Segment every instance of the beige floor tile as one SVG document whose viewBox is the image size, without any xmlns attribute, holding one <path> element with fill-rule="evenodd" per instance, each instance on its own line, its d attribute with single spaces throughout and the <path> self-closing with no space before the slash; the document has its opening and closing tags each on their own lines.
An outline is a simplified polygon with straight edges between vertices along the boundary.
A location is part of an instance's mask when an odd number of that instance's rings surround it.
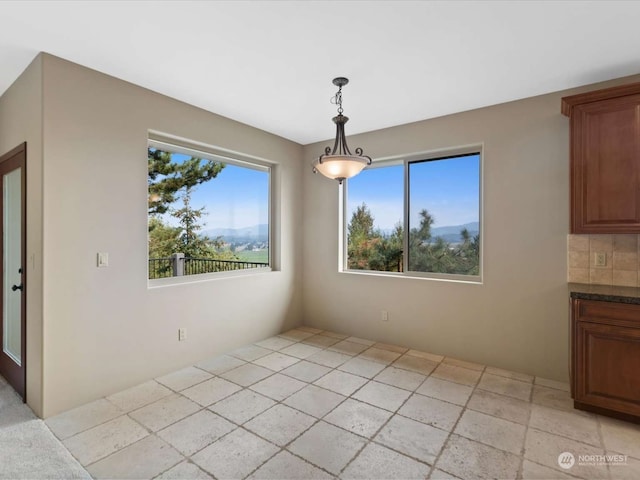
<svg viewBox="0 0 640 480">
<path fill-rule="evenodd" d="M 416 391 L 416 393 L 435 398 L 459 405 L 464 406 L 467 402 L 474 388 L 468 386 L 459 384 L 436 378 L 428 377 L 424 382 Z"/>
<path fill-rule="evenodd" d="M 387 365 L 391 363 L 402 355 L 399 353 L 373 347 L 368 349 L 361 353 L 358 357 L 363 359 L 380 363 Z"/>
<path fill-rule="evenodd" d="M 173 393 L 172 391 L 152 380 L 107 397 L 108 400 L 122 410 L 128 412 L 154 402 Z"/>
<path fill-rule="evenodd" d="M 466 438 L 480 442 L 488 445 L 521 456 L 523 448 L 526 430 L 526 426 L 506 420 L 470 410 L 465 410 L 456 427 L 454 433 Z"/>
<path fill-rule="evenodd" d="M 520 465 L 520 458 L 516 455 L 481 444 L 453 434 L 449 440 L 435 466 L 440 469 L 451 473 L 460 478 L 467 480 L 492 478 L 503 479 L 515 479 Z"/>
<path fill-rule="evenodd" d="M 369 346 L 373 345 L 373 344 L 377 342 L 370 340 L 361 338 L 353 336 L 349 336 L 346 340 L 351 342 L 358 343 Z"/>
<path fill-rule="evenodd" d="M 207 371 L 212 374 L 219 375 L 223 373 L 236 368 L 242 365 L 246 364 L 246 362 L 231 356 L 223 355 L 208 359 L 197 364 L 197 367 Z"/>
<path fill-rule="evenodd" d="M 369 444 L 365 448 L 345 470 L 340 476 L 341 479 L 360 479 L 364 480 L 379 479 L 390 479 L 395 478 L 408 480 L 413 479 L 418 479 L 423 480 L 428 473 L 430 467 L 382 446 L 374 444 Z"/>
<path fill-rule="evenodd" d="M 217 377 L 189 388 L 181 392 L 184 396 L 204 407 L 208 406 L 242 389 L 237 385 L 221 378 L 217 378 Z"/>
<path fill-rule="evenodd" d="M 365 444 L 365 440 L 353 434 L 321 421 L 312 427 L 289 446 L 288 450 L 337 476 L 341 471 Z M 317 448 L 320 444 L 324 448 Z"/>
<path fill-rule="evenodd" d="M 354 356 L 359 354 L 368 348 L 368 346 L 363 344 L 350 342 L 346 340 L 344 340 L 331 346 L 329 350 L 348 355 Z"/>
<path fill-rule="evenodd" d="M 343 401 L 345 397 L 336 393 L 323 389 L 314 385 L 309 385 L 283 401 L 287 405 L 304 412 L 317 418 L 321 418 L 333 409 Z"/>
<path fill-rule="evenodd" d="M 124 414 L 125 413 L 112 403 L 104 399 L 100 399 L 47 419 L 45 423 L 58 438 L 62 440 L 81 432 L 89 429 Z"/>
<path fill-rule="evenodd" d="M 434 468 L 428 478 L 434 480 L 461 480 L 457 477 L 451 474 L 438 469 Z"/>
<path fill-rule="evenodd" d="M 356 357 L 346 362 L 337 368 L 338 370 L 371 379 L 385 368 L 385 365 L 364 359 L 360 357 Z"/>
<path fill-rule="evenodd" d="M 382 429 L 373 440 L 404 454 L 432 465 L 440 452 L 448 437 L 448 433 L 437 428 L 397 415 L 395 415 Z"/>
<path fill-rule="evenodd" d="M 253 364 L 265 367 L 276 372 L 288 367 L 298 362 L 299 359 L 285 354 L 281 352 L 275 352 L 260 358 L 254 361 Z"/>
<path fill-rule="evenodd" d="M 154 436 L 149 436 L 120 450 L 113 454 L 89 466 L 88 471 L 94 479 L 131 479 L 152 478 L 182 461 L 184 457 L 164 441 Z"/>
<path fill-rule="evenodd" d="M 253 345 L 249 345 L 235 350 L 229 353 L 229 355 L 248 362 L 251 362 L 256 360 L 273 352 L 272 350 Z"/>
<path fill-rule="evenodd" d="M 438 364 L 437 363 L 427 359 L 408 355 L 403 355 L 396 360 L 392 365 L 394 367 L 412 371 L 425 375 L 429 375 L 436 368 Z"/>
<path fill-rule="evenodd" d="M 245 477 L 277 452 L 278 447 L 243 429 L 239 428 L 196 454 L 192 457 L 192 461 L 206 471 L 218 478 L 227 479 L 237 479 Z"/>
<path fill-rule="evenodd" d="M 63 444 L 80 463 L 85 466 L 95 462 L 147 436 L 148 432 L 141 426 L 127 416 L 122 416 L 71 437 L 62 442 Z"/>
<path fill-rule="evenodd" d="M 220 415 L 229 420 L 238 424 L 242 424 L 271 407 L 277 402 L 260 394 L 247 389 L 244 389 L 208 407 L 211 411 Z"/>
<path fill-rule="evenodd" d="M 299 330 L 312 333 L 313 334 L 318 334 L 324 331 L 321 329 L 316 328 L 308 326 L 300 326 L 296 329 Z"/>
<path fill-rule="evenodd" d="M 461 407 L 432 398 L 416 394 L 413 394 L 397 413 L 423 423 L 448 431 L 452 430 L 462 411 Z"/>
<path fill-rule="evenodd" d="M 326 348 L 339 342 L 341 340 L 336 338 L 319 334 L 308 338 L 302 341 L 302 343 L 318 347 L 319 348 Z"/>
<path fill-rule="evenodd" d="M 485 372 L 491 374 L 513 379 L 528 383 L 532 383 L 534 379 L 534 376 L 526 374 L 515 372 L 494 367 L 486 367 Z"/>
<path fill-rule="evenodd" d="M 379 382 L 412 391 L 419 387 L 427 377 L 419 373 L 397 368 L 392 366 L 388 366 L 373 379 Z"/>
<path fill-rule="evenodd" d="M 331 368 L 337 367 L 352 358 L 351 356 L 337 352 L 330 351 L 324 350 L 307 358 L 306 360 L 311 362 L 325 366 Z"/>
<path fill-rule="evenodd" d="M 303 460 L 286 451 L 280 452 L 263 465 L 256 471 L 248 477 L 248 480 L 329 480 L 334 477 Z"/>
<path fill-rule="evenodd" d="M 379 342 L 374 344 L 374 347 L 402 354 L 406 353 L 409 349 L 403 346 L 398 345 Z"/>
<path fill-rule="evenodd" d="M 250 389 L 262 394 L 277 401 L 281 401 L 306 386 L 306 383 L 281 374 L 276 374 L 251 386 Z"/>
<path fill-rule="evenodd" d="M 298 343 L 293 345 L 282 350 L 282 353 L 295 357 L 299 359 L 304 359 L 322 351 L 321 348 L 316 347 L 302 343 Z"/>
<path fill-rule="evenodd" d="M 266 348 L 271 350 L 278 351 L 289 346 L 293 345 L 295 342 L 286 339 L 278 336 L 274 336 L 259 342 L 256 342 L 255 345 L 262 348 Z"/>
<path fill-rule="evenodd" d="M 279 334 L 280 337 L 297 342 L 299 342 L 314 335 L 314 333 L 308 331 L 297 329 L 293 329 L 286 332 Z"/>
<path fill-rule="evenodd" d="M 155 432 L 192 414 L 201 409 L 199 405 L 179 394 L 173 394 L 158 401 L 134 411 L 129 414 L 129 416 L 150 430 Z"/>
<path fill-rule="evenodd" d="M 439 363 L 444 359 L 445 356 L 417 350 L 410 349 L 410 350 L 406 352 L 407 355 L 414 356 L 432 361 L 432 362 Z"/>
<path fill-rule="evenodd" d="M 373 406 L 353 399 L 348 399 L 341 404 L 326 416 L 322 419 L 327 422 L 345 429 L 359 435 L 370 438 L 374 435 L 391 416 L 391 412 Z"/>
<path fill-rule="evenodd" d="M 572 411 L 574 410 L 573 401 L 569 393 L 563 390 L 559 390 L 538 385 L 534 385 L 532 399 L 532 403 L 558 409 Z"/>
<path fill-rule="evenodd" d="M 529 401 L 532 389 L 532 384 L 495 375 L 484 373 L 478 384 L 478 388 L 525 401 Z"/>
<path fill-rule="evenodd" d="M 486 368 L 484 365 L 455 358 L 451 357 L 445 357 L 443 361 L 444 364 L 456 366 L 466 368 L 472 370 L 478 371 L 482 371 Z"/>
<path fill-rule="evenodd" d="M 629 455 L 636 458 L 640 458 L 640 425 L 634 424 L 611 418 L 599 416 L 598 419 L 600 423 L 604 445 L 606 449 Z"/>
<path fill-rule="evenodd" d="M 250 364 L 246 364 L 239 367 L 221 374 L 220 377 L 242 386 L 247 387 L 273 374 L 273 371 L 257 365 Z"/>
<path fill-rule="evenodd" d="M 576 458 L 580 455 L 604 455 L 604 450 L 563 437 L 540 431 L 530 427 L 526 433 L 524 458 L 562 472 L 563 473 L 568 472 L 560 467 L 558 462 L 560 454 L 566 452 L 572 453 Z M 606 467 L 600 466 L 585 466 L 576 464 L 569 470 L 571 475 L 591 480 L 608 478 L 608 472 Z"/>
<path fill-rule="evenodd" d="M 156 478 L 156 480 L 212 480 L 213 478 L 196 465 L 188 461 L 184 461 L 168 470 Z"/>
<path fill-rule="evenodd" d="M 443 363 L 438 365 L 432 374 L 433 377 L 469 386 L 475 386 L 482 373 L 478 371 L 472 370 L 457 366 L 444 364 Z"/>
<path fill-rule="evenodd" d="M 188 367 L 183 369 L 155 379 L 159 383 L 175 391 L 180 391 L 207 380 L 212 378 L 212 374 L 195 367 Z"/>
<path fill-rule="evenodd" d="M 549 480 L 553 479 L 556 480 L 571 479 L 576 478 L 563 473 L 561 473 L 555 470 L 524 459 L 522 469 L 522 480 Z"/>
<path fill-rule="evenodd" d="M 606 452 L 610 456 L 608 462 L 612 480 L 636 480 L 640 478 L 640 460 L 623 454 L 619 454 L 616 452 Z M 613 455 L 617 455 L 618 457 L 613 458 Z"/>
<path fill-rule="evenodd" d="M 350 396 L 367 382 L 367 379 L 359 376 L 337 370 L 334 370 L 329 373 L 314 383 L 316 385 L 335 392 L 345 396 Z"/>
<path fill-rule="evenodd" d="M 565 391 L 566 392 L 570 392 L 570 387 L 568 383 L 544 378 L 540 377 L 535 377 L 534 383 L 545 387 L 552 388 Z"/>
<path fill-rule="evenodd" d="M 558 435 L 563 436 L 598 447 L 602 446 L 601 445 L 598 429 L 598 425 L 596 416 L 576 411 L 570 412 L 546 407 L 538 405 L 533 405 L 530 419 L 529 426 L 534 428 Z"/>
<path fill-rule="evenodd" d="M 303 360 L 293 365 L 280 372 L 283 374 L 305 382 L 314 382 L 332 370 L 330 368 Z"/>
<path fill-rule="evenodd" d="M 184 455 L 189 456 L 202 449 L 236 428 L 234 425 L 221 417 L 207 410 L 203 410 L 174 424 L 158 432 L 157 434 Z"/>
<path fill-rule="evenodd" d="M 394 412 L 400 407 L 411 394 L 411 392 L 388 385 L 373 381 L 370 381 L 353 395 L 354 398 L 381 408 Z"/>
<path fill-rule="evenodd" d="M 317 421 L 315 418 L 281 404 L 278 404 L 254 418 L 245 424 L 244 427 L 262 437 L 280 446 L 284 446 L 292 441 Z"/>
<path fill-rule="evenodd" d="M 336 332 L 326 330 L 322 332 L 319 334 L 326 336 L 328 336 L 332 338 L 336 338 L 340 340 L 346 339 L 350 335 L 347 335 Z"/>
<path fill-rule="evenodd" d="M 531 403 L 482 390 L 475 389 L 466 407 L 471 409 L 524 425 L 528 425 L 531 407 Z"/>
</svg>

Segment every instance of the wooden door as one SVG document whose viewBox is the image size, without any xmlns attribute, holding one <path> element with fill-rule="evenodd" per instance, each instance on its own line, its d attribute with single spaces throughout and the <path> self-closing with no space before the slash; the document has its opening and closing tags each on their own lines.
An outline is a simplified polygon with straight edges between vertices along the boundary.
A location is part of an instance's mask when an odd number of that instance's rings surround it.
<svg viewBox="0 0 640 480">
<path fill-rule="evenodd" d="M 0 373 L 26 402 L 26 247 L 26 143 L 0 157 L 0 183 L 2 190 L 0 197 L 0 226 L 2 242 L 2 271 L 0 278 Z"/>
</svg>

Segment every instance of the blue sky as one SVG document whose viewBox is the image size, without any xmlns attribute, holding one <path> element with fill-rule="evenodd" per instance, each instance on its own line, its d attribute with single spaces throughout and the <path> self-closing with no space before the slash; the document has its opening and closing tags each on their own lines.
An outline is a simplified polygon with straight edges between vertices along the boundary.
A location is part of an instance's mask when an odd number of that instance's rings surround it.
<svg viewBox="0 0 640 480">
<path fill-rule="evenodd" d="M 478 221 L 479 217 L 479 155 L 471 155 L 452 159 L 428 161 L 410 164 L 410 228 L 419 226 L 419 211 L 425 207 L 435 218 L 434 227 L 457 225 Z M 365 202 L 371 211 L 376 227 L 385 230 L 392 229 L 397 222 L 403 219 L 403 171 L 404 165 L 400 164 L 386 167 L 368 169 L 348 181 L 347 220 L 348 222 L 355 208 Z"/>
<path fill-rule="evenodd" d="M 196 187 L 191 198 L 191 204 L 194 209 L 205 207 L 207 212 L 202 219 L 203 230 L 218 228 L 243 228 L 268 223 L 268 205 L 269 175 L 266 171 L 262 171 L 226 164 L 218 176 L 210 181 Z M 180 163 L 191 157 L 180 154 L 172 154 L 172 161 Z M 164 220 L 173 225 L 177 225 L 177 219 L 169 215 L 163 215 Z M 179 209 L 183 205 L 180 198 L 174 206 Z"/>
</svg>

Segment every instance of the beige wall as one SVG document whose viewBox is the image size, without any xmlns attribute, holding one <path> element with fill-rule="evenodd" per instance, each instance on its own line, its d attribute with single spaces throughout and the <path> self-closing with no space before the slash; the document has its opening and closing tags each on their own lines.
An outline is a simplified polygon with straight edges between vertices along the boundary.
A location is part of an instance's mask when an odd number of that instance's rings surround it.
<svg viewBox="0 0 640 480">
<path fill-rule="evenodd" d="M 338 242 L 338 187 L 336 183 L 311 173 L 310 163 L 323 149 L 327 142 L 306 146 L 304 180 L 304 253 L 303 302 L 304 322 L 309 325 L 404 345 L 423 350 L 560 380 L 568 379 L 567 239 L 569 220 L 569 120 L 560 114 L 560 98 L 570 92 L 561 92 L 349 137 L 350 147 L 362 146 L 368 155 L 378 158 L 480 143 L 484 144 L 484 213 L 483 236 L 484 268 L 482 285 L 340 273 L 337 268 Z M 389 322 L 381 322 L 381 310 L 389 311 Z M 639 79 L 629 78 L 603 85 L 632 82 Z M 601 84 L 574 90 L 570 93 L 598 88 Z"/>
<path fill-rule="evenodd" d="M 27 402 L 37 415 L 42 415 L 42 340 L 43 334 L 42 311 L 42 57 L 38 56 L 7 91 L 0 98 L 0 155 L 27 141 L 27 262 L 26 271 L 27 317 L 27 393 Z"/>
<path fill-rule="evenodd" d="M 272 335 L 300 323 L 301 241 L 301 147 L 292 142 L 199 109 L 49 55 L 44 55 L 44 270 L 45 354 L 44 365 L 45 417 L 253 341 Z M 275 232 L 281 250 L 280 271 L 149 289 L 147 283 L 147 172 L 146 149 L 148 129 L 152 129 L 276 162 L 280 190 L 278 208 L 280 220 Z M 96 252 L 109 252 L 110 267 L 96 268 Z M 177 329 L 187 328 L 188 340 L 178 343 Z"/>
</svg>

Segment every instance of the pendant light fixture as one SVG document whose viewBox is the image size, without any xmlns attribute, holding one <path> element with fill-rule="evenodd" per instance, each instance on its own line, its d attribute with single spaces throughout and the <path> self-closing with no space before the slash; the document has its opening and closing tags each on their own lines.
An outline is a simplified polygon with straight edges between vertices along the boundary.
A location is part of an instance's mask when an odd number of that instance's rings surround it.
<svg viewBox="0 0 640 480">
<path fill-rule="evenodd" d="M 332 119 L 336 126 L 336 136 L 333 148 L 326 147 L 324 154 L 320 155 L 313 163 L 313 169 L 314 173 L 318 172 L 328 178 L 337 180 L 341 185 L 344 179 L 353 177 L 362 171 L 364 167 L 371 164 L 372 160 L 369 156 L 363 155 L 363 150 L 359 147 L 355 149 L 355 155 L 352 154 L 348 147 L 346 139 L 344 126 L 349 119 L 343 115 L 342 100 L 342 87 L 348 84 L 349 80 L 344 77 L 338 77 L 333 80 L 333 84 L 339 87 L 338 91 L 330 101 L 338 106 L 338 115 Z"/>
</svg>

